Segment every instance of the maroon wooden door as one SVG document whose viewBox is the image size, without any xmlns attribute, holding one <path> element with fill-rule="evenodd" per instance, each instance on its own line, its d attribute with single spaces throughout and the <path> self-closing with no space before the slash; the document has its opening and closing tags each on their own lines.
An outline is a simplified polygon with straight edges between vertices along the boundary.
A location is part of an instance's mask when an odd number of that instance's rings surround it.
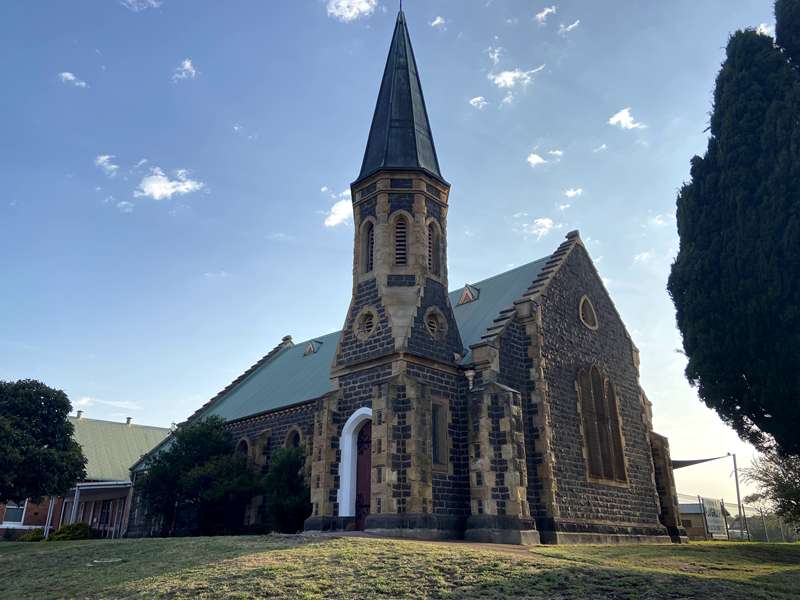
<svg viewBox="0 0 800 600">
<path fill-rule="evenodd" d="M 359 431 L 357 441 L 356 495 L 356 505 L 355 509 L 356 525 L 356 529 L 361 530 L 365 529 L 365 524 L 366 518 L 370 511 L 371 479 L 371 422 L 367 421 Z"/>
</svg>

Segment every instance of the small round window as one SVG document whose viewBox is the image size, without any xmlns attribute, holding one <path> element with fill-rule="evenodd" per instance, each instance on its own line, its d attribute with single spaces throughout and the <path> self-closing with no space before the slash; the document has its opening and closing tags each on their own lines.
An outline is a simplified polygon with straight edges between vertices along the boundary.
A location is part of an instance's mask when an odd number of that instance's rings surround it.
<svg viewBox="0 0 800 600">
<path fill-rule="evenodd" d="M 355 320 L 354 327 L 354 333 L 359 339 L 364 340 L 370 337 L 375 331 L 377 324 L 377 317 L 374 311 L 370 308 L 366 308 L 361 311 Z"/>
<path fill-rule="evenodd" d="M 440 323 L 438 315 L 432 314 L 428 316 L 426 325 L 429 331 L 432 336 L 437 337 L 440 332 Z"/>
<path fill-rule="evenodd" d="M 441 312 L 432 307 L 427 312 L 425 316 L 425 326 L 429 334 L 435 339 L 439 339 L 445 335 L 447 328 L 447 324 Z"/>
<path fill-rule="evenodd" d="M 581 299 L 580 303 L 579 312 L 582 323 L 588 328 L 595 331 L 598 327 L 598 322 L 595 310 L 591 302 L 588 297 L 584 295 Z"/>
</svg>

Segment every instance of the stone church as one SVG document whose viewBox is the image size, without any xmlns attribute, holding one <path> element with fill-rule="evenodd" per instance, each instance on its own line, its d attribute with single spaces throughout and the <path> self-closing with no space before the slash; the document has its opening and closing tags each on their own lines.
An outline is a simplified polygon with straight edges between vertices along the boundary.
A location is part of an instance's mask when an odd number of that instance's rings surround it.
<svg viewBox="0 0 800 600">
<path fill-rule="evenodd" d="M 571 232 L 550 256 L 448 292 L 447 233 L 450 186 L 441 173 L 408 29 L 402 11 L 398 15 L 360 172 L 351 187 L 355 225 L 352 296 L 342 330 L 297 344 L 289 336 L 190 418 L 218 415 L 227 420 L 240 452 L 247 454 L 254 468 L 267 470 L 272 452 L 287 445 L 305 448 L 313 512 L 304 525 L 307 530 L 360 530 L 401 537 L 519 543 L 570 543 L 624 541 L 680 541 L 681 532 L 667 440 L 652 430 L 651 406 L 639 382 L 639 354 L 577 232 Z M 245 516 L 249 524 L 259 520 L 259 501 L 254 501 Z"/>
</svg>

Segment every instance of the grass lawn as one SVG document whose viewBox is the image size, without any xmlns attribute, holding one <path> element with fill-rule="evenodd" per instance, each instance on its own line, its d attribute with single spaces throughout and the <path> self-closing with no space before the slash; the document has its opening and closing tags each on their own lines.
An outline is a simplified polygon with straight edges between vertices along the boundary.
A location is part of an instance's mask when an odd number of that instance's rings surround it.
<svg viewBox="0 0 800 600">
<path fill-rule="evenodd" d="M 796 599 L 800 597 L 800 544 L 694 543 L 687 545 L 498 547 L 452 543 L 417 542 L 350 537 L 253 536 L 208 538 L 105 540 L 36 543 L 0 542 L 0 597 L 14 600 L 57 598 L 322 598 L 541 598 L 545 599 L 608 598 Z"/>
</svg>

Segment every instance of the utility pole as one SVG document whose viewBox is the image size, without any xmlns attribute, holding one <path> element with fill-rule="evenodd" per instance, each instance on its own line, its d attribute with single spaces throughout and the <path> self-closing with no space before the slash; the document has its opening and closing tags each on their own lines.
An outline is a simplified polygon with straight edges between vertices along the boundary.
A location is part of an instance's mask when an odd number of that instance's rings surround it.
<svg viewBox="0 0 800 600">
<path fill-rule="evenodd" d="M 760 508 L 760 511 L 762 520 L 762 524 L 764 528 L 765 534 L 766 542 L 770 542 L 769 535 L 767 530 L 767 526 L 764 513 L 763 508 Z"/>
<path fill-rule="evenodd" d="M 741 501 L 736 455 L 736 454 L 727 453 L 730 457 L 731 455 L 733 459 L 734 472 L 736 489 L 738 510 L 740 522 L 740 528 L 744 527 L 747 532 L 748 541 L 750 541 L 749 527 L 747 526 L 746 519 L 743 512 L 743 507 Z M 740 531 L 744 531 L 741 528 Z"/>
</svg>

